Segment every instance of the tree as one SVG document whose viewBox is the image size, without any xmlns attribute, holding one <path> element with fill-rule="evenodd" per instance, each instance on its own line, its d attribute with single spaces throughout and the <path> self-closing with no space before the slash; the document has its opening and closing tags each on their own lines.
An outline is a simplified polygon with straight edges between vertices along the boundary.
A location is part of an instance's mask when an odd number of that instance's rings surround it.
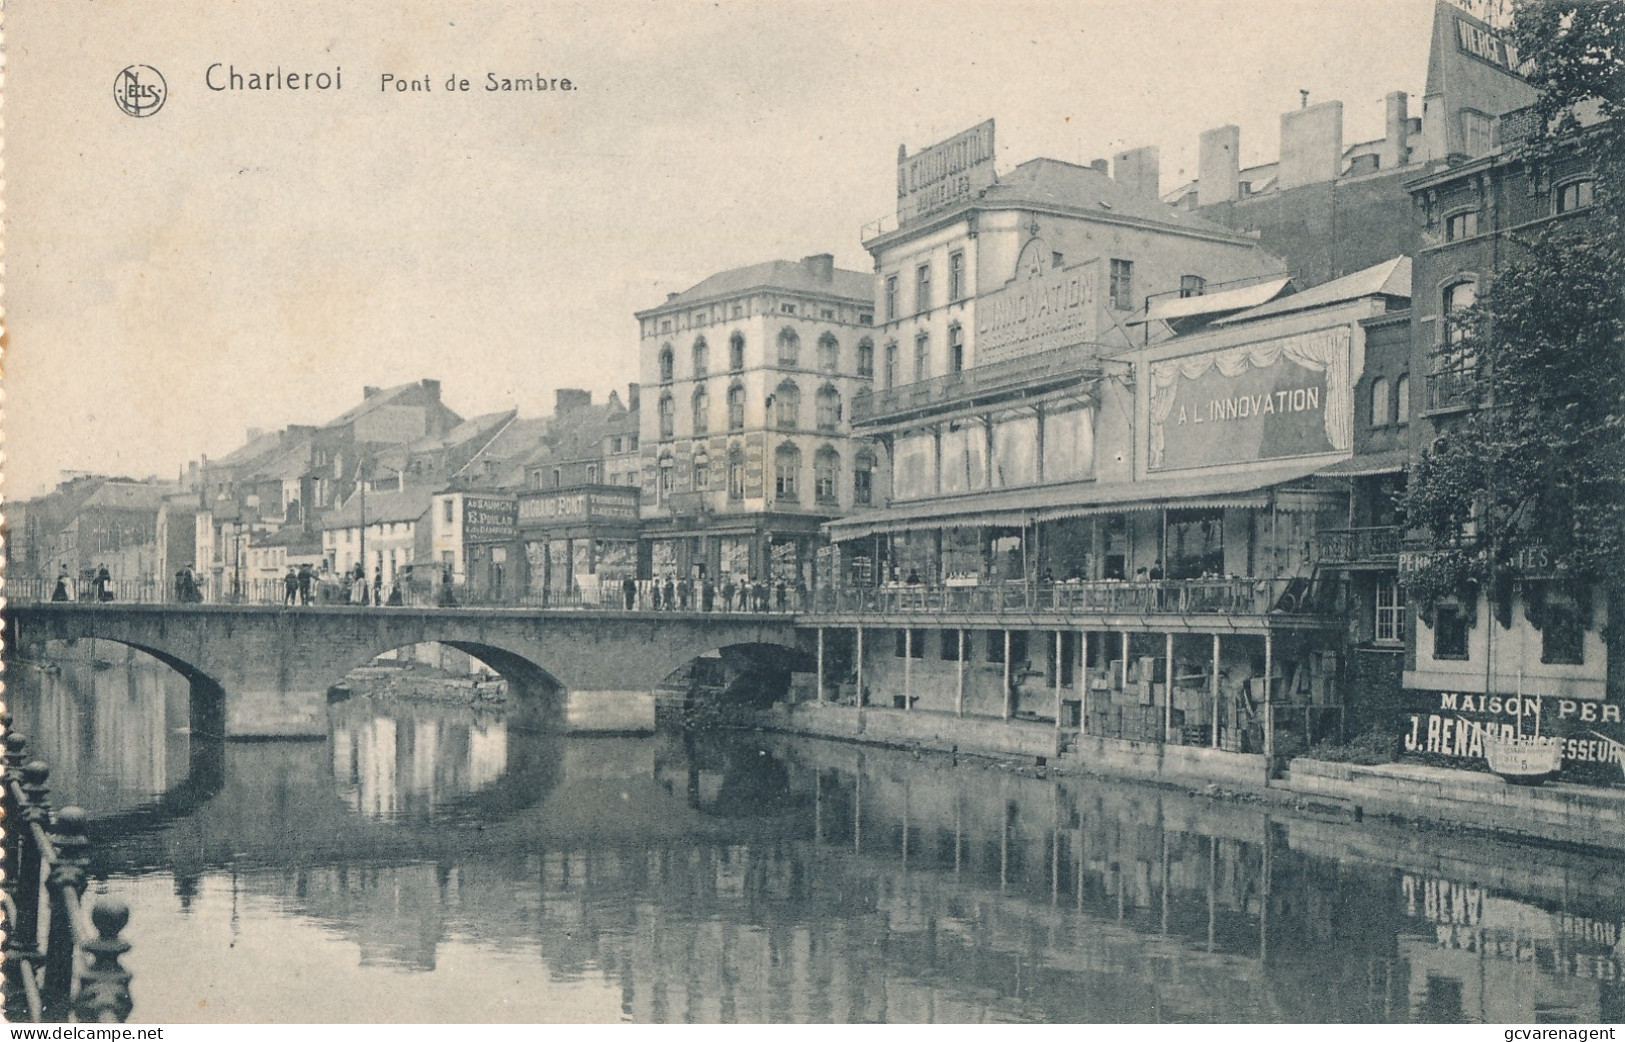
<svg viewBox="0 0 1625 1042">
<path fill-rule="evenodd" d="M 1406 585 L 1424 613 L 1442 595 L 1474 600 L 1477 589 L 1489 590 L 1505 625 L 1513 579 L 1533 566 L 1581 588 L 1599 582 L 1615 604 L 1625 601 L 1625 438 L 1625 247 L 1622 243 L 1621 121 L 1625 73 L 1625 1 L 1520 0 L 1514 4 L 1511 36 L 1529 79 L 1541 92 L 1535 110 L 1540 132 L 1513 156 L 1532 170 L 1580 156 L 1596 174 L 1594 204 L 1587 213 L 1508 238 L 1504 263 L 1490 274 L 1475 306 L 1451 317 L 1460 355 L 1478 360 L 1483 407 L 1456 421 L 1418 460 L 1401 503 L 1412 525 L 1426 534 L 1431 552 Z"/>
</svg>

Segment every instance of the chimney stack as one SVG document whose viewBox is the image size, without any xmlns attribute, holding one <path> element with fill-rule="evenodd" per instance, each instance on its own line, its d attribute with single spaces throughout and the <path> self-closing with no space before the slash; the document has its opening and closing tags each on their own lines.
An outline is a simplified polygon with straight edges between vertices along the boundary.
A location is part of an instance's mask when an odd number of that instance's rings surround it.
<svg viewBox="0 0 1625 1042">
<path fill-rule="evenodd" d="M 1198 188 L 1198 205 L 1203 206 L 1235 200 L 1239 193 L 1239 127 L 1231 124 L 1204 131 L 1199 137 Z"/>
<path fill-rule="evenodd" d="M 1278 171 L 1278 187 L 1283 190 L 1309 184 L 1333 181 L 1341 174 L 1343 115 L 1341 102 L 1332 100 L 1282 114 L 1280 126 L 1280 155 Z"/>
<path fill-rule="evenodd" d="M 1090 163 L 1090 167 L 1101 174 L 1109 176 L 1108 160 L 1105 158 L 1097 158 Z"/>
<path fill-rule="evenodd" d="M 626 401 L 628 411 L 638 411 L 640 403 L 640 383 L 633 382 L 628 384 L 628 388 Z"/>
<path fill-rule="evenodd" d="M 1404 91 L 1395 91 L 1386 95 L 1385 139 L 1381 154 L 1383 169 L 1390 169 L 1405 165 L 1408 160 L 1408 151 L 1407 143 L 1409 131 L 1408 96 Z"/>
<path fill-rule="evenodd" d="M 582 389 L 558 388 L 555 392 L 555 416 L 561 416 L 574 411 L 591 406 L 591 391 Z"/>
<path fill-rule="evenodd" d="M 1145 146 L 1118 153 L 1113 157 L 1114 180 L 1137 193 L 1155 199 L 1160 199 L 1160 160 L 1159 149 L 1155 146 Z"/>
<path fill-rule="evenodd" d="M 802 258 L 801 263 L 818 279 L 825 282 L 833 282 L 834 258 L 832 254 L 825 253 L 806 256 Z"/>
</svg>

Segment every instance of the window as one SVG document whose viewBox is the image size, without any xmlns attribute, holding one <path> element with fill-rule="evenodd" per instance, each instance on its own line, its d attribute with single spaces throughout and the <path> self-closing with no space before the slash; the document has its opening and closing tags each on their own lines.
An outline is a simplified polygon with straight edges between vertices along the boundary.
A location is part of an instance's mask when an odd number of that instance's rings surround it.
<svg viewBox="0 0 1625 1042">
<path fill-rule="evenodd" d="M 1434 644 L 1433 659 L 1438 660 L 1466 660 L 1468 656 L 1468 635 L 1469 629 L 1466 613 L 1459 605 L 1441 605 L 1436 608 L 1435 624 L 1433 628 Z"/>
<path fill-rule="evenodd" d="M 1384 378 L 1379 377 L 1371 383 L 1370 424 L 1373 428 L 1385 426 L 1390 422 L 1389 405 L 1389 382 Z"/>
<path fill-rule="evenodd" d="M 931 309 L 931 268 L 929 263 L 918 266 L 916 274 L 916 312 L 923 312 Z"/>
<path fill-rule="evenodd" d="M 727 395 L 728 423 L 728 430 L 733 431 L 743 430 L 745 422 L 745 387 L 738 382 L 729 387 Z"/>
<path fill-rule="evenodd" d="M 818 344 L 818 361 L 819 367 L 823 372 L 834 373 L 838 371 L 839 363 L 839 343 L 833 335 L 827 333 L 820 337 Z"/>
<path fill-rule="evenodd" d="M 781 313 L 792 315 L 796 314 L 797 306 L 793 303 L 781 303 Z"/>
<path fill-rule="evenodd" d="M 1461 114 L 1463 135 L 1462 150 L 1469 156 L 1480 156 L 1489 152 L 1492 146 L 1492 130 L 1494 121 L 1492 117 L 1484 113 L 1472 110 L 1463 110 Z"/>
<path fill-rule="evenodd" d="M 1443 339 L 1445 348 L 1441 353 L 1437 367 L 1439 371 L 1464 371 L 1476 366 L 1476 354 L 1467 342 L 1469 330 L 1463 315 L 1476 304 L 1476 283 L 1469 281 L 1454 283 L 1445 290 L 1443 300 Z"/>
<path fill-rule="evenodd" d="M 1395 422 L 1402 425 L 1408 423 L 1410 410 L 1410 383 L 1408 374 L 1403 374 L 1396 380 L 1395 389 Z"/>
<path fill-rule="evenodd" d="M 949 302 L 958 301 L 964 297 L 964 252 L 956 251 L 949 255 L 948 272 L 948 298 Z"/>
<path fill-rule="evenodd" d="M 798 500 L 799 469 L 801 464 L 800 451 L 792 444 L 784 443 L 775 451 L 775 494 L 778 499 L 793 502 Z"/>
<path fill-rule="evenodd" d="M 857 373 L 859 377 L 872 379 L 874 374 L 874 347 L 872 341 L 866 338 L 858 344 L 857 365 Z"/>
<path fill-rule="evenodd" d="M 1004 647 L 1005 631 L 992 630 L 986 632 L 987 644 L 987 662 L 1004 663 Z M 1028 635 L 1026 631 L 1010 631 L 1008 635 L 1010 640 L 1010 660 L 1013 665 L 1024 662 L 1027 657 L 1027 639 Z"/>
<path fill-rule="evenodd" d="M 860 325 L 869 326 L 873 324 L 873 316 L 872 312 L 860 312 L 858 321 Z"/>
<path fill-rule="evenodd" d="M 835 505 L 838 501 L 838 484 L 840 472 L 840 457 L 833 447 L 825 447 L 819 451 L 815 458 L 815 501 L 822 505 Z"/>
<path fill-rule="evenodd" d="M 1560 186 L 1556 194 L 1556 212 L 1561 215 L 1593 205 L 1594 189 L 1594 180 L 1580 180 Z"/>
<path fill-rule="evenodd" d="M 552 474 L 552 487 L 556 489 L 563 487 L 562 468 L 554 467 Z"/>
<path fill-rule="evenodd" d="M 799 337 L 793 329 L 785 328 L 780 333 L 777 340 L 778 348 L 778 365 L 785 367 L 794 367 L 798 365 L 799 351 Z"/>
<path fill-rule="evenodd" d="M 742 335 L 736 332 L 731 337 L 729 343 L 729 369 L 733 372 L 741 371 L 744 367 L 745 341 Z"/>
<path fill-rule="evenodd" d="M 886 344 L 883 365 L 883 388 L 889 390 L 895 386 L 897 376 L 898 354 L 898 346 L 896 342 Z"/>
<path fill-rule="evenodd" d="M 1479 212 L 1475 210 L 1468 210 L 1449 215 L 1446 219 L 1446 241 L 1456 241 L 1474 236 L 1479 233 Z"/>
<path fill-rule="evenodd" d="M 1182 275 L 1180 285 L 1180 299 L 1202 296 L 1205 289 L 1205 281 L 1203 277 L 1196 275 Z"/>
<path fill-rule="evenodd" d="M 916 336 L 914 348 L 914 376 L 916 381 L 923 381 L 929 377 L 929 336 L 925 333 L 921 333 Z"/>
<path fill-rule="evenodd" d="M 895 636 L 895 657 L 901 658 L 905 657 L 922 658 L 925 641 L 925 631 L 921 629 L 898 629 Z"/>
<path fill-rule="evenodd" d="M 964 365 L 963 329 L 957 323 L 949 327 L 948 338 L 948 372 L 953 373 L 962 372 Z"/>
<path fill-rule="evenodd" d="M 658 406 L 659 435 L 661 439 L 671 439 L 674 435 L 674 404 L 672 396 L 668 393 L 661 396 Z"/>
<path fill-rule="evenodd" d="M 697 491 L 707 491 L 709 487 L 709 459 L 704 454 L 694 457 L 693 466 L 693 488 Z"/>
<path fill-rule="evenodd" d="M 1120 259 L 1112 259 L 1110 263 L 1109 289 L 1113 307 L 1120 310 L 1135 310 L 1132 280 L 1132 262 Z"/>
<path fill-rule="evenodd" d="M 660 333 L 667 333 L 671 332 L 672 324 L 671 319 L 665 319 L 660 322 Z"/>
<path fill-rule="evenodd" d="M 594 464 L 588 464 L 586 468 L 586 484 L 597 484 L 598 480 L 598 467 Z"/>
<path fill-rule="evenodd" d="M 1584 663 L 1585 622 L 1572 597 L 1548 595 L 1541 629 L 1542 639 L 1541 663 L 1579 665 Z"/>
<path fill-rule="evenodd" d="M 1396 579 L 1378 580 L 1376 585 L 1374 637 L 1378 643 L 1399 643 L 1402 639 L 1406 603 L 1404 589 Z"/>
<path fill-rule="evenodd" d="M 968 642 L 966 631 L 955 629 L 940 630 L 940 659 L 950 661 L 956 661 L 960 659 L 960 642 L 963 636 Z"/>
<path fill-rule="evenodd" d="M 884 289 L 885 295 L 884 300 L 886 321 L 896 320 L 898 312 L 898 281 L 896 275 L 890 275 L 886 277 Z"/>
<path fill-rule="evenodd" d="M 659 498 L 661 502 L 667 502 L 673 490 L 673 459 L 668 455 L 660 459 L 658 486 Z"/>
<path fill-rule="evenodd" d="M 834 320 L 836 316 L 835 309 L 826 308 L 820 310 L 820 318 L 827 320 Z"/>
<path fill-rule="evenodd" d="M 799 422 L 800 394 L 797 386 L 791 380 L 780 384 L 774 395 L 775 407 L 775 425 L 781 429 L 797 429 Z"/>
<path fill-rule="evenodd" d="M 727 484 L 728 498 L 732 501 L 739 501 L 744 498 L 746 465 L 744 450 L 736 444 L 729 448 L 727 476 Z"/>
<path fill-rule="evenodd" d="M 696 340 L 692 348 L 692 356 L 693 378 L 702 379 L 708 375 L 708 344 L 702 336 Z"/>
<path fill-rule="evenodd" d="M 695 390 L 692 400 L 692 434 L 697 435 L 703 435 L 708 433 L 709 402 L 706 388 L 702 386 Z"/>
<path fill-rule="evenodd" d="M 661 383 L 671 383 L 674 378 L 674 354 L 669 344 L 662 347 L 659 356 L 659 378 Z"/>
<path fill-rule="evenodd" d="M 818 391 L 815 404 L 817 428 L 822 431 L 834 431 L 838 426 L 842 416 L 840 392 L 833 386 L 827 384 Z"/>
<path fill-rule="evenodd" d="M 443 521 L 448 524 L 454 523 L 455 517 L 455 500 L 449 498 L 443 501 Z"/>
<path fill-rule="evenodd" d="M 623 450 L 623 439 L 618 436 L 611 438 L 611 450 L 612 454 L 620 454 Z"/>
<path fill-rule="evenodd" d="M 853 480 L 853 505 L 867 505 L 872 504 L 873 472 L 875 465 L 874 457 L 866 452 L 862 452 L 855 458 Z"/>
<path fill-rule="evenodd" d="M 743 317 L 744 312 L 744 308 L 742 304 L 736 303 L 732 305 L 731 316 L 736 319 Z"/>
</svg>

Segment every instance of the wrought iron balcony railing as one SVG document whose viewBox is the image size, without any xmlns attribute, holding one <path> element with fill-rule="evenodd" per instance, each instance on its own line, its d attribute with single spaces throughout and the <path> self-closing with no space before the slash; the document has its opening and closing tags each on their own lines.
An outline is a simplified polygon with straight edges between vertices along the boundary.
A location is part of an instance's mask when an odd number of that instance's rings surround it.
<svg viewBox="0 0 1625 1042">
<path fill-rule="evenodd" d="M 1066 380 L 1098 375 L 1100 368 L 1098 352 L 1088 345 L 1081 347 L 1068 347 L 981 366 L 887 389 L 859 392 L 852 401 L 851 414 L 855 427 L 870 423 L 882 423 L 891 418 L 960 402 L 971 403 L 1005 393 L 1027 390 Z"/>
<path fill-rule="evenodd" d="M 1403 543 L 1403 530 L 1397 526 L 1355 528 L 1322 530 L 1318 536 L 1318 558 L 1321 564 L 1353 564 L 1373 562 L 1396 562 Z"/>
<path fill-rule="evenodd" d="M 1440 371 L 1427 376 L 1427 407 L 1430 412 L 1475 408 L 1484 402 L 1485 385 L 1481 372 L 1475 368 Z"/>
</svg>

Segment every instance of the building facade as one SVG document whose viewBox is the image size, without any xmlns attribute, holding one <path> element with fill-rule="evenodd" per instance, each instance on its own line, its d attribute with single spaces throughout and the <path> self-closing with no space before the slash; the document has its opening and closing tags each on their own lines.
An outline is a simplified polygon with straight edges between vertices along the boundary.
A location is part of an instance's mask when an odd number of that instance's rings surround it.
<svg viewBox="0 0 1625 1042">
<path fill-rule="evenodd" d="M 644 577 L 740 578 L 809 581 L 821 523 L 873 499 L 874 450 L 850 433 L 850 402 L 875 379 L 874 276 L 836 268 L 827 253 L 796 262 L 776 261 L 720 273 L 636 316 L 640 325 L 640 381 L 649 409 L 641 410 L 640 433 Z"/>
</svg>

